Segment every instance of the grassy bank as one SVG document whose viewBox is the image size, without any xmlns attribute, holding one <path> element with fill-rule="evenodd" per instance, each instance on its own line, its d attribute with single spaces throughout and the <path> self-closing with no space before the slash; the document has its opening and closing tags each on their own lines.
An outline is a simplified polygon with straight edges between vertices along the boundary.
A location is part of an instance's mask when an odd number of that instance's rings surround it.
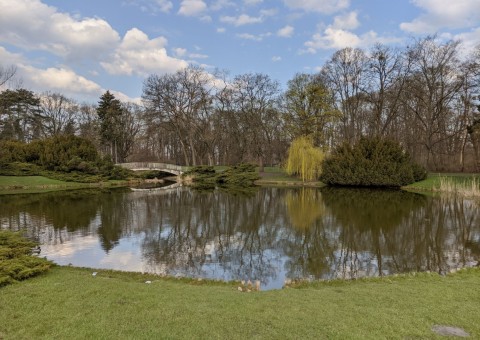
<svg viewBox="0 0 480 340">
<path fill-rule="evenodd" d="M 33 193 L 37 193 L 53 191 L 75 189 L 97 187 L 104 187 L 119 186 L 127 184 L 127 181 L 117 180 L 113 180 L 97 183 L 88 183 L 68 182 L 49 178 L 41 176 L 0 176 L 0 194 L 10 194 Z"/>
<path fill-rule="evenodd" d="M 414 183 L 404 187 L 403 189 L 412 191 L 427 192 L 454 192 L 471 191 L 472 187 L 477 187 L 478 190 L 479 178 L 480 178 L 478 174 L 452 173 L 438 174 L 440 173 L 431 173 L 425 180 Z"/>
<path fill-rule="evenodd" d="M 478 287 L 480 280 L 480 270 L 474 268 L 443 277 L 433 274 L 420 274 L 401 277 L 315 284 L 302 289 L 289 288 L 277 291 L 242 293 L 233 286 L 193 281 L 189 283 L 134 274 L 100 271 L 92 277 L 92 270 L 67 267 L 55 267 L 48 274 L 0 289 L 0 339 L 94 339 L 215 338 L 294 338 L 375 339 L 436 338 L 431 329 L 436 324 L 462 327 L 474 338 L 480 338 L 480 291 Z"/>
<path fill-rule="evenodd" d="M 319 187 L 324 185 L 321 181 L 313 181 L 303 182 L 299 177 L 290 175 L 287 174 L 284 169 L 277 167 L 265 167 L 264 172 L 259 173 L 261 178 L 255 182 L 256 185 L 267 186 L 315 186 Z"/>
</svg>

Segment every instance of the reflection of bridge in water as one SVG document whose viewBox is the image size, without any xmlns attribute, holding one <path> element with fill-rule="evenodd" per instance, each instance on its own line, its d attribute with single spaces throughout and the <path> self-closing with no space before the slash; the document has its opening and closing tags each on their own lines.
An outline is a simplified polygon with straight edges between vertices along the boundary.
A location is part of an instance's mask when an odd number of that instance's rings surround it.
<svg viewBox="0 0 480 340">
<path fill-rule="evenodd" d="M 189 169 L 185 166 L 180 166 L 172 164 L 163 163 L 143 162 L 133 162 L 131 163 L 121 163 L 117 164 L 117 165 L 130 170 L 137 171 L 145 171 L 152 170 L 159 171 L 175 175 L 177 176 L 182 174 Z"/>
</svg>

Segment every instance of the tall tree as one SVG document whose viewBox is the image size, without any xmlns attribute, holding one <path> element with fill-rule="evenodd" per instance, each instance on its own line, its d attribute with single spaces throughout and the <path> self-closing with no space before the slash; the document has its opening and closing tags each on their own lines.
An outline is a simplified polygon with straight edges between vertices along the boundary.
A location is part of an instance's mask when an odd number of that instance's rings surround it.
<svg viewBox="0 0 480 340">
<path fill-rule="evenodd" d="M 321 71 L 321 75 L 327 85 L 333 92 L 336 107 L 342 114 L 341 123 L 341 134 L 343 138 L 351 143 L 357 140 L 362 135 L 366 121 L 362 116 L 362 105 L 365 103 L 363 90 L 365 87 L 365 70 L 367 66 L 367 58 L 364 51 L 360 49 L 355 49 L 348 47 L 335 52 L 331 59 L 327 61 Z"/>
<path fill-rule="evenodd" d="M 173 74 L 157 75 L 150 75 L 144 83 L 142 97 L 147 109 L 147 116 L 151 123 L 174 134 L 181 147 L 185 165 L 197 165 L 199 148 L 205 137 L 203 128 L 208 121 L 211 114 L 212 93 L 214 86 L 212 77 L 201 68 L 194 66 L 190 66 Z"/>
<path fill-rule="evenodd" d="M 284 112 L 283 117 L 285 121 L 287 131 L 292 139 L 302 136 L 308 136 L 312 137 L 315 145 L 327 149 L 333 136 L 333 124 L 339 117 L 340 112 L 334 109 L 333 104 L 333 99 L 330 92 L 319 76 L 310 74 L 296 74 L 293 79 L 289 80 L 287 84 L 287 89 L 283 97 L 283 106 Z"/>
<path fill-rule="evenodd" d="M 11 90 L 8 89 L 0 93 L 0 138 L 17 140 L 27 142 L 39 137 L 41 130 L 41 117 L 39 114 L 39 98 L 31 91 L 23 89 Z"/>
<path fill-rule="evenodd" d="M 417 158 L 424 160 L 424 165 L 431 169 L 445 170 L 446 162 L 443 153 L 451 153 L 448 146 L 451 141 L 459 132 L 455 127 L 454 121 L 458 118 L 452 109 L 455 98 L 462 86 L 462 82 L 459 76 L 459 68 L 460 64 L 457 55 L 458 41 L 451 41 L 444 43 L 439 43 L 435 37 L 428 37 L 417 41 L 407 51 L 411 66 L 406 85 L 402 94 L 402 106 L 406 116 L 405 120 L 409 125 L 405 132 L 410 135 L 411 141 L 422 148 L 413 152 Z"/>
<path fill-rule="evenodd" d="M 118 148 L 121 136 L 121 123 L 122 109 L 120 101 L 112 94 L 107 90 L 101 97 L 96 110 L 100 121 L 100 133 L 101 141 L 105 148 L 106 153 L 110 155 L 115 163 L 117 163 L 120 157 L 119 156 Z"/>
<path fill-rule="evenodd" d="M 75 119 L 78 112 L 78 105 L 72 100 L 59 93 L 46 92 L 40 96 L 40 112 L 42 119 L 42 125 L 43 135 L 46 137 L 50 137 L 62 134 L 74 134 L 76 127 Z"/>
<path fill-rule="evenodd" d="M 255 74 L 244 74 L 235 77 L 231 86 L 231 97 L 234 111 L 239 117 L 242 128 L 242 132 L 247 137 L 248 147 L 248 151 L 251 157 L 258 161 L 261 172 L 264 168 L 264 163 L 266 158 L 272 159 L 273 153 L 270 147 L 278 131 L 277 129 L 281 124 L 279 110 L 277 106 L 280 89 L 279 83 L 273 80 L 266 74 L 257 73 Z"/>
</svg>

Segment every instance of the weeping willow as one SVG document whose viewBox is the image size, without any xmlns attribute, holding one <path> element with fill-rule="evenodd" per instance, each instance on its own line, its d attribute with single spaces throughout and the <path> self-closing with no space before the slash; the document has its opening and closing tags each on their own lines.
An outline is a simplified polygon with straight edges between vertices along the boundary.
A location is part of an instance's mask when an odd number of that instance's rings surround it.
<svg viewBox="0 0 480 340">
<path fill-rule="evenodd" d="M 286 164 L 286 172 L 290 175 L 299 175 L 303 182 L 317 179 L 319 177 L 321 170 L 321 165 L 324 155 L 321 149 L 315 147 L 311 138 L 302 135 L 293 141 L 288 151 L 288 158 Z"/>
</svg>

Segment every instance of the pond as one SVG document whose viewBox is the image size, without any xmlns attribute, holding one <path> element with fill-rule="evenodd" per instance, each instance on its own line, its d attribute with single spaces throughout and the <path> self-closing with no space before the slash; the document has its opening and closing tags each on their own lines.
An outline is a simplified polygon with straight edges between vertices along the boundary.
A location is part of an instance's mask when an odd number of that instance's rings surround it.
<svg viewBox="0 0 480 340">
<path fill-rule="evenodd" d="M 231 193 L 218 189 L 207 192 L 198 192 L 185 187 L 174 187 L 168 189 L 146 190 L 111 189 L 107 190 L 81 190 L 31 195 L 14 195 L 0 196 L 0 228 L 15 230 L 26 228 L 29 236 L 41 242 L 41 255 L 59 264 L 155 273 L 164 275 L 233 280 L 261 280 L 262 289 L 282 288 L 286 279 L 346 279 L 424 271 L 445 273 L 458 268 L 478 265 L 480 256 L 480 210 L 476 201 L 442 196 L 435 197 L 401 191 L 333 188 L 259 188 L 251 191 Z"/>
</svg>

